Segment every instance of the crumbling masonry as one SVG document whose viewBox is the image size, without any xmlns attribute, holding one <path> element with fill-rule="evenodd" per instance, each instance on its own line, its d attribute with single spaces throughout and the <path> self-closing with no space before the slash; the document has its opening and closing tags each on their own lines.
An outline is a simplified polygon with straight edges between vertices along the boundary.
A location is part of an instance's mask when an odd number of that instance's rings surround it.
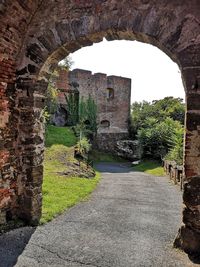
<svg viewBox="0 0 200 267">
<path fill-rule="evenodd" d="M 51 0 L 29 0 L 25 1 L 17 0 L 5 0 L 0 2 L 0 122 L 0 223 L 2 224 L 13 218 L 20 218 L 31 224 L 35 224 L 40 220 L 42 201 L 43 153 L 44 149 L 41 110 L 44 105 L 44 95 L 48 82 L 49 72 L 58 62 L 69 54 L 85 46 L 102 41 L 104 37 L 108 40 L 137 40 L 157 46 L 179 65 L 185 87 L 187 108 L 186 115 L 185 145 L 184 156 L 184 170 L 185 174 L 183 200 L 184 204 L 183 221 L 176 244 L 187 252 L 200 252 L 200 246 L 200 0 L 184 0 L 180 1 L 168 0 L 137 0 L 133 1 L 127 0 L 120 1 L 116 0 Z"/>
<path fill-rule="evenodd" d="M 97 105 L 97 122 L 98 126 L 97 137 L 95 141 L 95 147 L 103 151 L 114 152 L 115 150 L 116 141 L 128 138 L 128 125 L 130 113 L 131 79 L 115 76 L 108 76 L 102 73 L 96 73 L 92 75 L 91 71 L 89 71 L 78 69 L 68 72 L 64 70 L 60 70 L 57 82 L 57 87 L 59 92 L 58 99 L 58 103 L 60 107 L 60 111 L 54 118 L 55 124 L 63 126 L 67 123 L 64 119 L 66 113 L 66 118 L 67 120 L 66 107 L 67 106 L 66 99 L 67 93 L 74 91 L 79 91 L 79 99 L 83 98 L 88 98 L 90 95 Z"/>
</svg>

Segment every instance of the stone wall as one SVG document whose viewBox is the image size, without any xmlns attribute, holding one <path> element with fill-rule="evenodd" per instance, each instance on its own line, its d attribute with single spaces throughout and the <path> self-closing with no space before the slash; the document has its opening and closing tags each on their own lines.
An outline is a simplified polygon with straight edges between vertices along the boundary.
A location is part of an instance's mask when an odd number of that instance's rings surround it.
<svg viewBox="0 0 200 267">
<path fill-rule="evenodd" d="M 97 136 L 95 146 L 95 148 L 99 150 L 100 151 L 108 152 L 109 153 L 116 154 L 116 147 L 117 141 L 127 139 L 128 135 L 127 133 L 120 133 L 114 132 L 116 133 L 98 133 Z"/>
<path fill-rule="evenodd" d="M 78 90 L 79 94 L 79 98 L 88 98 L 90 94 L 95 101 L 97 105 L 97 116 L 98 130 L 97 147 L 105 151 L 114 151 L 114 146 L 116 145 L 116 141 L 122 139 L 122 135 L 126 140 L 128 137 L 128 123 L 130 115 L 130 108 L 131 86 L 131 79 L 126 78 L 117 76 L 108 76 L 102 73 L 96 73 L 94 74 L 90 71 L 80 69 L 76 69 L 68 72 L 61 71 L 58 79 L 57 86 L 60 92 L 59 95 L 59 103 L 64 106 L 63 102 L 66 106 L 65 95 L 68 91 Z M 67 85 L 64 83 L 68 83 Z"/>
<path fill-rule="evenodd" d="M 44 93 L 46 89 L 49 73 L 58 62 L 69 54 L 83 47 L 102 41 L 104 37 L 108 40 L 137 40 L 157 46 L 179 65 L 185 88 L 187 105 L 184 162 L 184 199 L 183 225 L 180 230 L 179 241 L 180 246 L 188 252 L 200 252 L 200 227 L 199 223 L 200 213 L 200 152 L 200 24 L 200 0 L 184 0 L 180 1 L 170 0 L 138 0 L 134 1 L 126 0 L 121 1 L 115 0 L 100 1 L 96 0 L 59 0 L 55 1 L 43 0 L 29 0 L 25 1 L 15 0 L 5 0 L 0 2 L 0 129 L 0 197 L 1 223 L 10 218 L 22 218 L 29 223 L 38 222 L 41 214 L 42 161 L 43 157 L 43 128 L 40 114 L 44 100 Z"/>
</svg>

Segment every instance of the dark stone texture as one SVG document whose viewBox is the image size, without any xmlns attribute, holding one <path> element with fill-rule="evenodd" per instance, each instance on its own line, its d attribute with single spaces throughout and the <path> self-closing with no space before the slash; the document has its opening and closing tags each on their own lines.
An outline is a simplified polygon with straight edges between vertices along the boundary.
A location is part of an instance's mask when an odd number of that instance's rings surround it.
<svg viewBox="0 0 200 267">
<path fill-rule="evenodd" d="M 187 109 L 188 111 L 193 110 L 199 110 L 200 106 L 200 94 L 192 94 L 188 96 L 187 99 Z M 197 80 L 194 84 L 193 90 L 195 90 L 200 89 L 199 87 L 200 85 L 198 85 L 198 81 Z M 200 125 L 200 121 L 199 119 L 199 123 Z"/>
<path fill-rule="evenodd" d="M 120 140 L 122 141 L 117 141 L 115 148 L 115 154 L 118 156 L 132 161 L 141 159 L 142 153 L 141 146 L 140 148 L 139 143 L 138 141 L 126 140 Z"/>
<path fill-rule="evenodd" d="M 196 206 L 200 205 L 200 176 L 195 176 L 197 177 L 192 177 L 187 183 L 186 181 L 184 185 L 183 200 L 187 207 L 188 206 Z"/>
<path fill-rule="evenodd" d="M 97 135 L 95 143 L 94 141 L 95 146 L 98 150 L 110 153 L 117 154 L 116 149 L 116 145 L 119 140 L 123 140 L 128 138 L 128 134 L 126 133 L 100 133 L 98 134 Z"/>
<path fill-rule="evenodd" d="M 197 254 L 198 256 L 200 249 L 200 234 L 194 231 L 190 228 L 186 226 L 182 226 L 179 231 L 178 235 L 175 240 L 174 242 L 174 246 L 177 248 L 180 248 L 190 255 L 192 254 L 195 255 Z"/>
<path fill-rule="evenodd" d="M 187 128 L 190 132 L 191 131 L 197 130 L 197 126 L 199 126 L 200 124 L 200 112 L 199 114 L 192 112 L 187 112 L 186 114 Z"/>
</svg>

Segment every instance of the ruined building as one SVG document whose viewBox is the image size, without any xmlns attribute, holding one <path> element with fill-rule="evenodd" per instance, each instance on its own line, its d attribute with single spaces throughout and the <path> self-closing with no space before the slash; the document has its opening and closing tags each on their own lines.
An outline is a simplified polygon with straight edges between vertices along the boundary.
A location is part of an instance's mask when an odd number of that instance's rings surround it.
<svg viewBox="0 0 200 267">
<path fill-rule="evenodd" d="M 70 92 L 75 91 L 79 91 L 79 98 L 83 97 L 88 98 L 90 94 L 97 104 L 97 119 L 98 127 L 96 144 L 99 149 L 106 151 L 113 151 L 116 143 L 118 140 L 127 139 L 128 135 L 128 122 L 130 114 L 131 79 L 115 76 L 108 76 L 102 73 L 97 73 L 93 74 L 89 71 L 80 69 L 76 69 L 68 72 L 64 70 L 61 70 L 57 82 L 57 87 L 59 90 L 59 100 L 60 108 L 54 119 L 55 124 L 60 125 L 65 125 L 66 123 L 67 116 L 65 95 Z"/>
<path fill-rule="evenodd" d="M 177 239 L 181 248 L 190 253 L 200 251 L 200 129 L 200 0 L 194 0 L 190 1 L 186 0 L 179 1 L 171 0 L 144 0 L 132 1 L 128 0 L 120 1 L 114 0 L 104 1 L 84 0 L 32 1 L 7 0 L 0 2 L 0 128 L 0 224 L 4 224 L 11 218 L 20 218 L 30 224 L 37 224 L 41 215 L 44 139 L 41 112 L 44 106 L 44 97 L 48 84 L 49 73 L 54 65 L 65 57 L 81 48 L 102 41 L 104 37 L 108 40 L 136 40 L 151 44 L 159 48 L 178 64 L 185 88 L 187 106 L 186 115 L 184 153 L 184 178 L 183 199 L 184 207 L 181 227 Z M 124 100 L 120 97 L 118 101 L 122 107 Z M 146 87 L 147 93 L 150 93 L 150 89 Z"/>
</svg>

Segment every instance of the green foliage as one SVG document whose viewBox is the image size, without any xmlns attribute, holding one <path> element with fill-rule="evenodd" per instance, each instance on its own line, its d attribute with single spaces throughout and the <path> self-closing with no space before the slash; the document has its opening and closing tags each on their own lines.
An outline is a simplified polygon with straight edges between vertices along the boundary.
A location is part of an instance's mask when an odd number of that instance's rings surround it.
<svg viewBox="0 0 200 267">
<path fill-rule="evenodd" d="M 167 153 L 171 147 L 170 141 L 179 129 L 182 129 L 181 123 L 170 118 L 166 118 L 163 122 L 159 122 L 152 118 L 148 118 L 147 123 L 148 127 L 146 128 L 141 128 L 138 132 L 138 139 L 143 148 L 144 157 L 151 157 L 157 159 L 163 159 L 163 158 Z"/>
<path fill-rule="evenodd" d="M 153 118 L 158 122 L 160 122 L 164 120 L 169 117 L 174 120 L 178 121 L 182 124 L 184 124 L 185 106 L 182 99 L 181 98 L 165 97 L 164 99 L 151 101 L 153 102 L 151 103 L 146 101 L 140 102 L 134 102 L 131 107 L 131 123 L 130 127 L 131 137 L 136 138 L 139 129 L 148 127 L 148 123 L 147 118 Z"/>
<path fill-rule="evenodd" d="M 171 136 L 169 140 L 169 144 L 170 148 L 169 151 L 165 157 L 165 159 L 170 160 L 176 161 L 178 163 L 176 164 L 182 165 L 183 163 L 183 141 L 184 133 L 184 129 L 183 127 L 181 128 L 176 128 L 174 132 Z"/>
<path fill-rule="evenodd" d="M 136 171 L 144 172 L 152 175 L 159 176 L 163 176 L 165 175 L 164 170 L 160 163 L 161 162 L 155 161 L 145 160 L 143 161 L 139 164 L 138 165 L 133 167 L 133 170 Z"/>
<path fill-rule="evenodd" d="M 84 137 L 86 137 L 90 139 L 93 139 L 93 136 L 96 134 L 97 130 L 97 106 L 95 102 L 89 94 L 89 98 L 86 99 L 86 100 L 82 97 L 79 102 L 79 121 L 75 128 L 76 133 L 79 135 L 79 140 L 80 140 Z"/>
<path fill-rule="evenodd" d="M 76 148 L 79 154 L 83 156 L 87 154 L 88 154 L 88 153 L 91 148 L 91 144 L 90 144 L 88 139 L 86 137 L 82 137 L 78 142 L 76 146 Z"/>
<path fill-rule="evenodd" d="M 184 120 L 185 106 L 180 98 L 167 97 L 160 100 L 156 100 L 151 103 L 144 101 L 141 103 L 136 102 L 132 104 L 131 123 L 130 131 L 133 139 L 138 139 L 143 148 L 143 157 L 150 157 L 156 159 L 163 159 L 170 150 L 172 152 L 167 156 L 174 157 L 177 159 L 181 160 L 182 155 L 181 154 L 183 150 L 181 146 L 183 143 L 183 134 L 178 134 L 181 132 L 183 133 L 183 126 Z M 177 134 L 179 137 L 179 141 L 176 141 L 175 141 Z M 174 143 L 178 142 L 178 144 Z"/>
<path fill-rule="evenodd" d="M 57 127 L 53 126 L 47 126 L 48 134 L 47 132 L 46 143 L 47 145 L 45 151 L 44 165 L 43 194 L 43 202 L 41 223 L 45 223 L 51 220 L 55 217 L 74 205 L 83 200 L 95 189 L 100 179 L 100 174 L 97 172 L 95 178 L 89 179 L 74 177 L 67 178 L 58 174 L 58 173 L 66 170 L 67 166 L 66 162 L 72 162 L 76 161 L 73 156 L 74 154 L 74 146 L 77 140 L 70 128 Z"/>
<path fill-rule="evenodd" d="M 81 123 L 83 122 L 88 126 L 86 127 L 91 133 L 96 134 L 97 130 L 97 106 L 95 102 L 91 96 L 90 94 L 89 97 L 87 99 L 81 98 L 79 104 L 79 122 Z"/>
<path fill-rule="evenodd" d="M 86 101 L 87 111 L 86 109 L 87 113 L 87 119 L 89 123 L 88 127 L 90 128 L 88 129 L 92 131 L 92 133 L 96 133 L 97 131 L 97 106 L 94 100 L 94 98 L 93 100 L 90 94 L 89 97 Z"/>
<path fill-rule="evenodd" d="M 45 145 L 46 147 L 50 147 L 53 145 L 57 144 L 61 144 L 67 147 L 71 147 L 75 145 L 77 141 L 77 139 L 71 129 L 67 127 L 58 127 L 51 125 L 47 125 L 45 136 L 46 136 L 45 141 Z"/>
<path fill-rule="evenodd" d="M 57 65 L 55 66 L 53 71 L 50 74 L 49 82 L 48 85 L 45 96 L 45 103 L 46 109 L 49 114 L 54 114 L 56 111 L 58 107 L 58 90 L 56 87 L 56 78 L 57 80 L 59 70 L 63 69 L 69 70 L 71 66 L 73 63 L 70 57 L 67 57 Z"/>
<path fill-rule="evenodd" d="M 68 120 L 67 122 L 68 126 L 73 126 L 77 124 L 79 119 L 78 108 L 79 110 L 79 93 L 77 92 L 72 92 L 67 95 L 65 95 L 67 105 L 66 107 L 68 114 Z"/>
<path fill-rule="evenodd" d="M 53 82 L 52 77 L 51 77 L 49 81 L 49 82 L 46 93 L 45 103 L 46 109 L 49 114 L 54 114 L 56 112 L 58 105 L 58 91 L 56 87 L 55 88 L 55 83 Z"/>
<path fill-rule="evenodd" d="M 67 162 L 74 161 L 73 154 L 73 148 L 69 148 L 65 146 L 56 144 L 47 149 L 46 147 L 44 165 L 43 193 L 43 198 L 42 217 L 39 223 L 45 223 L 51 220 L 55 217 L 74 205 L 83 200 L 95 189 L 100 179 L 99 173 L 96 173 L 96 175 L 93 179 L 89 179 L 74 177 L 67 177 L 61 176 L 57 173 L 66 170 L 66 163 L 64 163 L 65 159 Z M 58 140 L 59 142 L 59 135 Z"/>
</svg>

